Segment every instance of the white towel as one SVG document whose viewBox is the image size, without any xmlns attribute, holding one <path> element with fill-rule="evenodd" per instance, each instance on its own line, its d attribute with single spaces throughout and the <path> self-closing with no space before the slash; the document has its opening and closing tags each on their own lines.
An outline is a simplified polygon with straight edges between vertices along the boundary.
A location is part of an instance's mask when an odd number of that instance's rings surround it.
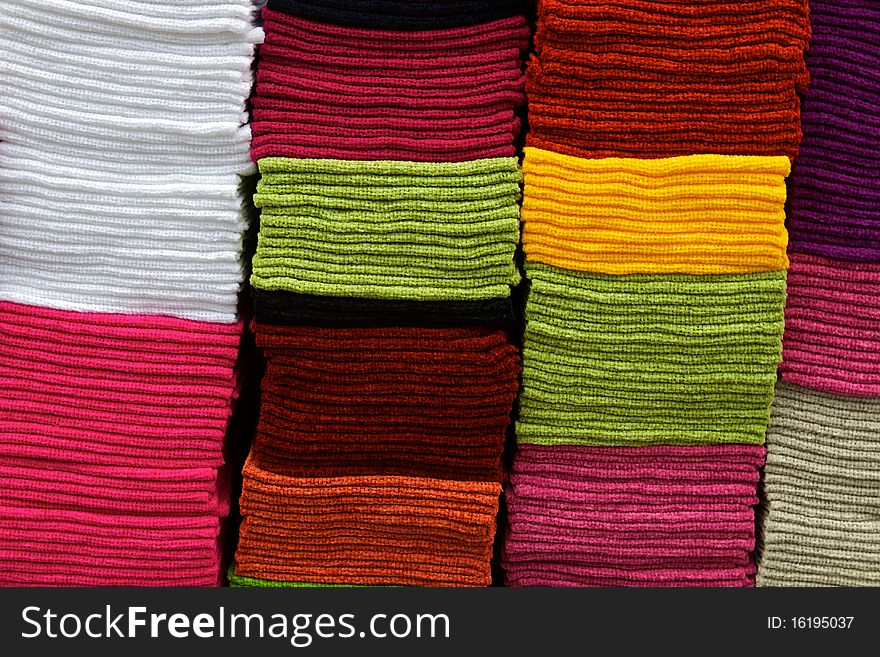
<svg viewBox="0 0 880 657">
<path fill-rule="evenodd" d="M 880 586 L 880 399 L 838 396 L 781 382 L 777 386 L 767 438 L 768 451 L 764 483 L 764 497 L 757 583 L 766 586 Z"/>
<path fill-rule="evenodd" d="M 243 280 L 242 235 L 247 226 L 243 213 L 239 177 L 255 172 L 249 155 L 250 139 L 246 108 L 252 84 L 252 60 L 263 35 L 256 23 L 258 0 L 157 0 L 121 3 L 116 0 L 4 0 L 0 5 L 0 299 L 84 311 L 162 314 L 209 321 L 235 322 L 240 287 Z"/>
</svg>

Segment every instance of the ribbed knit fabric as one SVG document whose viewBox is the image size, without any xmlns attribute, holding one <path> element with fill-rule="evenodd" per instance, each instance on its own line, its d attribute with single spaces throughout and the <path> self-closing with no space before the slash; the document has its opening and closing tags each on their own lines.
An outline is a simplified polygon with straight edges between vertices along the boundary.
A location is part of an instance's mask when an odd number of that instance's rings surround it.
<svg viewBox="0 0 880 657">
<path fill-rule="evenodd" d="M 220 519 L 215 515 L 144 515 L 95 513 L 43 507 L 18 507 L 4 502 L 0 507 L 0 533 L 4 537 L 0 547 L 0 586 L 101 586 L 217 586 L 220 582 L 221 560 L 218 542 Z"/>
<path fill-rule="evenodd" d="M 880 262 L 880 178 L 876 173 L 880 165 L 880 120 L 876 110 L 880 99 L 880 4 L 867 0 L 815 0 L 810 2 L 814 36 L 807 57 L 811 80 L 803 111 L 804 140 L 792 176 L 791 228 L 793 250 L 837 259 Z"/>
<path fill-rule="evenodd" d="M 590 158 L 617 157 L 651 158 L 708 153 L 796 156 L 800 136 L 798 92 L 804 92 L 808 78 L 802 55 L 810 36 L 807 0 L 755 0 L 687 3 L 679 0 L 640 0 L 612 5 L 568 0 L 539 0 L 534 57 L 528 68 L 530 146 Z"/>
<path fill-rule="evenodd" d="M 474 328 L 450 329 L 389 328 L 385 329 L 331 329 L 280 327 L 257 324 L 254 328 L 258 343 L 268 360 L 262 387 L 262 412 L 254 448 L 264 466 L 274 472 L 293 476 L 400 475 L 501 482 L 501 451 L 520 374 L 519 359 L 505 332 Z"/>
<path fill-rule="evenodd" d="M 839 394 L 862 396 L 880 396 L 880 263 L 859 263 L 835 260 L 806 254 L 792 253 L 782 362 L 780 369 L 784 380 L 807 387 Z"/>
<path fill-rule="evenodd" d="M 272 9 L 319 21 L 362 28 L 373 28 L 389 30 L 433 30 L 480 24 L 505 17 L 520 15 L 524 12 L 525 0 L 287 0 L 269 0 L 268 7 Z"/>
<path fill-rule="evenodd" d="M 264 471 L 258 454 L 252 453 L 244 469 L 245 483 L 240 505 L 244 516 L 236 559 L 236 574 L 261 579 L 353 584 L 452 585 L 484 586 L 490 582 L 489 561 L 492 549 L 500 484 L 492 482 L 464 482 L 420 477 L 378 476 L 322 478 L 295 478 Z"/>
<path fill-rule="evenodd" d="M 98 465 L 71 463 L 61 458 L 54 460 L 18 458 L 14 464 L 0 465 L 1 490 L 4 503 L 27 507 L 50 506 L 97 512 L 167 515 L 213 515 L 224 517 L 229 512 L 229 479 L 225 476 L 219 479 L 216 469 L 210 468 L 175 469 L 110 467 Z"/>
<path fill-rule="evenodd" d="M 612 276 L 569 271 L 527 262 L 526 274 L 531 283 L 526 310 L 523 386 L 517 430 L 519 443 L 576 443 L 602 445 L 652 444 L 763 443 L 781 349 L 786 272 L 720 276 Z"/>
<path fill-rule="evenodd" d="M 73 312 L 4 302 L 0 302 L 0 531 L 5 546 L 0 551 L 0 585 L 216 585 L 219 581 L 219 519 L 229 512 L 230 474 L 221 472 L 224 438 L 237 389 L 235 367 L 242 324 L 214 324 L 174 318 Z M 163 575 L 148 574 L 165 560 Z M 108 533 L 102 528 L 107 524 L 119 530 Z"/>
<path fill-rule="evenodd" d="M 262 209 L 258 249 L 253 261 L 252 286 L 266 290 L 280 290 L 312 295 L 424 300 L 473 300 L 508 297 L 519 276 L 512 257 L 518 238 L 519 173 L 515 159 L 505 158 L 446 164 L 384 161 L 378 162 L 268 158 L 259 161 L 262 176 L 254 201 Z"/>
<path fill-rule="evenodd" d="M 255 161 L 269 156 L 441 162 L 515 156 L 514 141 L 521 127 L 514 111 L 525 102 L 521 53 L 528 45 L 529 29 L 522 15 L 450 30 L 408 32 L 344 27 L 304 19 L 264 9 L 266 43 L 261 49 L 254 106 L 252 155 Z M 417 10 L 408 10 L 408 15 L 417 16 Z"/>
<path fill-rule="evenodd" d="M 18 458 L 57 459 L 62 455 L 66 462 L 124 468 L 145 467 L 219 467 L 222 463 L 222 445 L 236 391 L 235 366 L 242 324 L 213 324 L 170 318 L 72 312 L 0 302 L 0 432 L 0 453 L 11 462 Z"/>
<path fill-rule="evenodd" d="M 880 187 L 876 179 L 880 133 L 876 109 L 880 94 L 880 5 L 862 0 L 816 0 L 810 3 L 814 37 L 807 60 L 813 82 L 805 100 L 803 148 L 794 168 L 791 189 L 791 270 L 781 371 L 768 442 L 758 581 L 763 586 L 877 586 L 880 582 L 880 428 L 880 243 Z"/>
<path fill-rule="evenodd" d="M 279 291 L 267 291 L 254 287 L 253 294 L 256 319 L 262 323 L 282 325 L 298 325 L 332 327 L 372 327 L 417 326 L 421 327 L 480 326 L 510 327 L 515 319 L 513 304 L 510 298 L 501 298 L 484 300 L 426 301 L 399 299 L 378 299 L 326 297 Z"/>
<path fill-rule="evenodd" d="M 528 64 L 529 128 L 524 157 L 523 244 L 528 290 L 517 442 L 507 494 L 509 517 L 503 564 L 508 584 L 516 586 L 754 586 L 754 512 L 765 434 L 781 355 L 787 268 L 786 181 L 800 141 L 799 97 L 809 82 L 803 56 L 811 35 L 806 0 L 684 2 L 669 0 L 604 3 L 581 0 L 538 0 L 535 51 Z"/>
<path fill-rule="evenodd" d="M 510 289 L 521 280 L 515 262 L 522 177 L 515 147 L 521 124 L 516 112 L 525 100 L 522 56 L 530 35 L 520 2 L 493 0 L 435 2 L 305 0 L 270 2 L 264 13 L 266 35 L 256 76 L 252 156 L 262 176 L 254 199 L 262 214 L 252 277 L 256 339 L 266 358 L 259 427 L 244 471 L 241 538 L 229 579 L 233 586 L 417 585 L 484 586 L 490 583 L 498 497 L 505 474 L 501 457 L 522 367 L 509 333 L 515 321 Z"/>
<path fill-rule="evenodd" d="M 765 509 L 758 584 L 766 586 L 877 586 L 880 582 L 880 424 L 880 399 L 859 399 L 818 392 L 783 382 L 779 384 L 773 406 L 773 417 L 767 440 L 768 454 L 764 486 Z"/>
<path fill-rule="evenodd" d="M 239 0 L 209 6 L 183 5 L 172 0 L 118 5 L 97 0 L 8 0 L 0 10 L 0 32 L 6 45 L 0 63 L 0 186 L 5 200 L 0 208 L 0 298 L 23 303 L 85 311 L 165 314 L 210 321 L 235 322 L 238 291 L 242 280 L 241 233 L 245 226 L 238 191 L 239 175 L 249 171 L 248 149 L 250 135 L 244 106 L 251 86 L 251 59 L 263 32 L 252 25 L 253 1 Z"/>
<path fill-rule="evenodd" d="M 255 170 L 249 154 L 247 99 L 253 83 L 251 65 L 264 32 L 255 25 L 257 0 L 116 2 L 112 0 L 8 0 L 0 6 L 0 472 L 0 586 L 218 586 L 227 561 L 221 554 L 222 519 L 229 513 L 232 484 L 225 445 L 239 384 L 237 360 L 243 325 L 237 314 L 244 271 L 242 235 L 247 228 L 240 177 Z"/>
<path fill-rule="evenodd" d="M 523 243 L 528 259 L 570 269 L 615 274 L 648 273 L 726 274 L 784 270 L 787 266 L 784 204 L 786 196 L 785 178 L 791 166 L 786 157 L 699 155 L 648 160 L 617 158 L 587 160 L 527 147 L 524 164 Z"/>
<path fill-rule="evenodd" d="M 572 446 L 560 447 L 521 445 L 506 497 L 509 519 L 503 559 L 508 584 L 516 586 L 743 586 L 753 580 L 754 569 L 749 555 L 754 546 L 756 487 L 765 450 L 761 446 L 604 448 Z"/>
<path fill-rule="evenodd" d="M 614 157 L 652 158 L 707 153 L 796 156 L 800 136 L 798 92 L 804 90 L 808 78 L 803 58 L 810 34 L 806 0 L 753 0 L 746 2 L 683 3 L 676 0 L 640 1 L 612 7 L 590 2 L 542 0 L 538 3 L 538 25 L 535 41 L 536 54 L 528 69 L 530 146 L 589 158 Z"/>
</svg>

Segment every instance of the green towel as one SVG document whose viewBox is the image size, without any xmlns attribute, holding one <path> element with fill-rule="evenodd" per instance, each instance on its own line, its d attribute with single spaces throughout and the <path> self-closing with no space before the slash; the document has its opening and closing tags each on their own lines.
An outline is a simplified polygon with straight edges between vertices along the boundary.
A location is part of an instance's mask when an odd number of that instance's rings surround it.
<svg viewBox="0 0 880 657">
<path fill-rule="evenodd" d="M 424 300 L 474 300 L 507 297 L 520 278 L 513 258 L 519 238 L 519 206 L 521 175 L 516 158 L 496 158 L 457 163 L 431 163 L 313 159 L 263 158 L 259 163 L 262 177 L 253 200 L 261 210 L 260 230 L 251 283 L 257 288 L 327 296 Z"/>
<path fill-rule="evenodd" d="M 528 263 L 526 275 L 532 281 L 526 308 L 523 385 L 517 434 L 520 443 L 597 445 L 763 443 L 781 350 L 786 272 L 723 276 L 661 275 L 615 276 L 568 271 L 536 263 Z"/>
</svg>

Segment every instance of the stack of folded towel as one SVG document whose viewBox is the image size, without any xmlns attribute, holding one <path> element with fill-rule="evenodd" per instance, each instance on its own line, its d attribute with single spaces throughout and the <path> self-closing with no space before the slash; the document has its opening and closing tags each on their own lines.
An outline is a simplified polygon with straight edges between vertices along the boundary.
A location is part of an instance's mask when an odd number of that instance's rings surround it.
<svg viewBox="0 0 880 657">
<path fill-rule="evenodd" d="M 259 456 L 263 466 L 291 476 L 404 475 L 480 481 L 500 481 L 502 448 L 511 408 L 518 386 L 518 358 L 504 331 L 474 328 L 423 329 L 419 328 L 347 329 L 256 325 L 257 342 L 267 359 L 261 419 L 258 429 Z"/>
<path fill-rule="evenodd" d="M 9 0 L 0 7 L 0 178 L 4 201 L 0 209 L 0 426 L 3 460 L 0 490 L 0 585 L 216 585 L 222 580 L 221 520 L 229 511 L 230 482 L 224 468 L 224 441 L 237 392 L 236 362 L 242 327 L 236 308 L 242 280 L 242 232 L 245 228 L 239 177 L 251 171 L 246 103 L 252 83 L 251 62 L 263 32 L 254 26 L 254 1 L 234 0 L 212 5 L 165 0 L 119 4 L 102 0 Z"/>
<path fill-rule="evenodd" d="M 390 581 L 401 585 L 464 586 L 485 586 L 491 582 L 487 565 L 491 557 L 498 501 L 498 484 L 490 481 L 462 481 L 421 476 L 381 475 L 321 477 L 291 477 L 263 468 L 257 455 L 252 454 L 243 471 L 245 480 L 241 508 L 246 520 L 241 529 L 236 571 L 261 579 L 386 586 Z"/>
<path fill-rule="evenodd" d="M 509 585 L 594 586 L 746 586 L 755 571 L 750 558 L 755 532 L 753 507 L 757 502 L 756 488 L 765 451 L 762 446 L 650 447 L 620 448 L 522 445 L 517 457 L 517 470 L 506 496 L 508 510 L 518 525 L 506 544 L 508 580 Z"/>
<path fill-rule="evenodd" d="M 880 6 L 867 0 L 814 0 L 810 3 L 814 37 L 807 60 L 812 82 L 803 110 L 804 141 L 792 174 L 790 276 L 781 374 L 769 433 L 758 584 L 769 586 L 877 586 L 880 582 L 880 445 L 878 417 L 880 406 L 880 186 L 874 173 L 880 168 L 880 129 L 876 109 L 880 96 Z"/>
<path fill-rule="evenodd" d="M 520 174 L 515 157 L 450 163 L 377 162 L 268 158 L 260 160 L 261 178 L 254 203 L 262 209 L 258 251 L 253 262 L 252 284 L 261 291 L 280 290 L 319 296 L 425 300 L 479 300 L 505 297 L 520 277 L 511 256 L 519 237 Z"/>
<path fill-rule="evenodd" d="M 788 300 L 785 313 L 786 327 L 783 348 L 784 360 L 780 367 L 784 380 L 821 391 L 854 396 L 880 396 L 880 282 L 880 261 L 843 261 L 792 251 Z M 793 249 L 799 248 L 799 243 L 793 243 Z"/>
<path fill-rule="evenodd" d="M 806 83 L 803 50 L 810 36 L 805 0 L 733 3 L 629 2 L 610 5 L 582 0 L 539 0 L 535 52 L 528 69 L 530 124 L 524 163 L 523 240 L 530 288 L 526 306 L 523 386 L 517 430 L 518 446 L 507 496 L 509 513 L 503 563 L 511 585 L 751 585 L 754 581 L 754 504 L 781 345 L 786 284 L 785 180 L 799 144 L 799 92 Z"/>
<path fill-rule="evenodd" d="M 786 256 L 787 235 L 784 226 L 785 179 L 791 168 L 787 157 L 696 155 L 645 160 L 622 158 L 583 159 L 527 147 L 524 168 L 526 182 L 523 206 L 523 245 L 529 257 L 559 268 L 619 275 L 636 273 L 669 274 L 686 270 L 698 274 L 740 274 L 763 270 L 783 270 L 789 265 Z"/>
<path fill-rule="evenodd" d="M 310 3 L 270 2 L 264 14 L 266 35 L 257 75 L 257 94 L 254 100 L 253 158 L 278 157 L 380 161 L 457 162 L 514 155 L 519 122 L 514 110 L 525 101 L 519 52 L 528 44 L 529 29 L 523 16 L 516 15 L 516 2 L 496 3 L 507 15 L 487 23 L 472 12 L 460 17 L 463 27 L 443 29 L 399 28 L 373 25 L 373 20 L 350 27 L 334 23 L 310 20 L 309 5 L 347 6 L 371 11 L 372 2 L 359 1 L 343 3 L 321 0 Z M 439 2 L 409 9 L 409 14 L 442 10 Z M 272 11 L 278 5 L 293 12 Z"/>
<path fill-rule="evenodd" d="M 798 92 L 803 92 L 808 80 L 803 53 L 809 42 L 808 0 L 720 0 L 692 3 L 675 0 L 631 0 L 610 5 L 588 0 L 538 0 L 538 18 L 534 57 L 530 63 L 528 77 L 530 144 L 539 148 L 589 158 L 621 157 L 651 158 L 698 154 L 796 155 L 800 136 Z"/>
<path fill-rule="evenodd" d="M 763 520 L 758 583 L 764 586 L 880 586 L 880 469 L 880 399 L 835 395 L 781 382 L 778 386 L 773 408 L 773 419 L 768 435 L 768 452 L 764 483 L 765 509 Z"/>
<path fill-rule="evenodd" d="M 252 154 L 262 176 L 254 199 L 262 214 L 251 283 L 254 289 L 255 335 L 267 359 L 258 432 L 244 471 L 241 536 L 230 580 L 234 586 L 366 585 L 484 586 L 491 582 L 491 560 L 503 471 L 502 452 L 520 374 L 520 359 L 508 333 L 514 320 L 510 288 L 520 280 L 514 259 L 518 238 L 521 175 L 515 155 L 524 85 L 521 57 L 530 33 L 519 2 L 494 0 L 410 3 L 381 0 L 270 0 L 264 13 L 266 36 L 257 73 Z"/>
<path fill-rule="evenodd" d="M 525 363 L 518 429 L 519 440 L 544 444 L 648 444 L 763 443 L 779 358 L 785 296 L 785 276 L 783 271 L 736 275 L 708 275 L 678 274 L 659 277 L 645 274 L 620 276 L 569 271 L 534 262 L 526 270 L 531 282 L 524 353 Z"/>
</svg>

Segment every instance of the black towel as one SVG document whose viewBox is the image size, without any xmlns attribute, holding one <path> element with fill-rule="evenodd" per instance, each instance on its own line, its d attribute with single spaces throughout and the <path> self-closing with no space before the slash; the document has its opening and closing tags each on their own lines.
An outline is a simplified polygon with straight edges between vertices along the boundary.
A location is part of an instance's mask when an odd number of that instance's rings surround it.
<svg viewBox="0 0 880 657">
<path fill-rule="evenodd" d="M 399 30 L 423 30 L 446 29 L 480 24 L 525 13 L 526 5 L 525 0 L 450 0 L 446 1 L 430 0 L 268 0 L 268 8 L 316 21 L 361 28 Z"/>
<path fill-rule="evenodd" d="M 481 301 L 424 301 L 329 297 L 315 296 L 283 291 L 269 291 L 252 288 L 255 314 L 258 322 L 269 324 L 327 327 L 391 327 L 398 326 L 421 327 L 453 327 L 486 326 L 510 328 L 515 318 L 511 298 L 500 298 Z"/>
</svg>

